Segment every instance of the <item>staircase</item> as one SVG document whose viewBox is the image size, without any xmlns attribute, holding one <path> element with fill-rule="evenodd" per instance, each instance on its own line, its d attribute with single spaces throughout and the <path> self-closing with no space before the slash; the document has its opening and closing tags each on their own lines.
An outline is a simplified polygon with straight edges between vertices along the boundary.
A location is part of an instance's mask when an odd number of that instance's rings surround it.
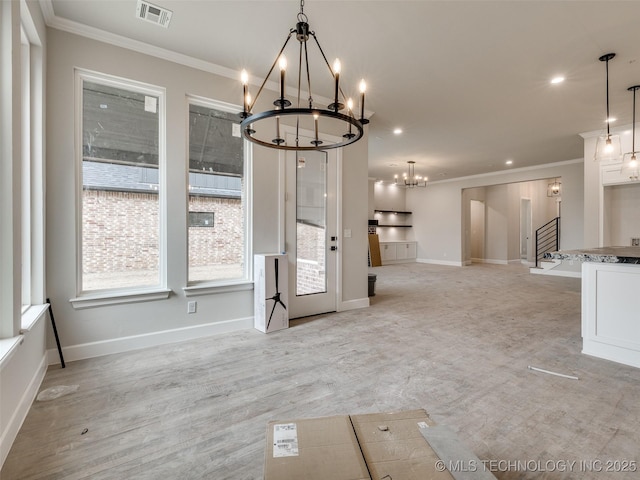
<svg viewBox="0 0 640 480">
<path fill-rule="evenodd" d="M 561 263 L 559 260 L 545 260 L 544 255 L 549 252 L 559 251 L 560 225 L 560 217 L 556 217 L 536 230 L 535 235 L 535 266 L 530 269 L 530 273 L 546 273 Z"/>
</svg>

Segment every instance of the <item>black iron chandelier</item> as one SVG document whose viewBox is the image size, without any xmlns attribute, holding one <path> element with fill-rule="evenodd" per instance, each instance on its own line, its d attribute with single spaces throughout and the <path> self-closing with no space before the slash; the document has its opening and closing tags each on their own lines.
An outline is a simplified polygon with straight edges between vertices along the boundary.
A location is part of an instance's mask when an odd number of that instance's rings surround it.
<svg viewBox="0 0 640 480">
<path fill-rule="evenodd" d="M 304 12 L 304 0 L 301 0 L 296 27 L 292 28 L 253 100 L 251 98 L 248 86 L 248 74 L 244 69 L 241 77 L 244 97 L 241 127 L 244 137 L 248 140 L 262 146 L 275 149 L 304 151 L 309 150 L 323 150 L 342 147 L 353 143 L 361 139 L 364 133 L 363 126 L 370 121 L 364 117 L 364 103 L 366 87 L 364 80 L 360 81 L 360 119 L 356 118 L 353 111 L 353 101 L 346 97 L 340 86 L 340 62 L 336 59 L 332 68 L 319 43 L 314 31 L 310 30 L 308 19 Z M 313 98 L 310 72 L 308 40 L 312 37 L 333 80 L 334 94 L 333 103 L 325 107 L 318 105 Z M 294 99 L 295 107 L 286 94 L 285 78 L 287 63 L 284 53 L 289 41 L 294 34 L 299 43 L 297 79 L 297 94 Z M 279 96 L 273 101 L 274 109 L 256 113 L 252 111 L 277 63 L 280 67 Z M 295 140 L 289 144 L 284 137 L 281 127 L 281 121 L 295 127 Z M 338 132 L 339 137 L 319 136 L 320 125 L 323 131 Z M 312 139 L 301 138 L 303 131 L 312 132 Z M 305 82 L 307 91 L 303 93 L 303 82 Z M 307 95 L 306 100 L 301 97 Z"/>
<path fill-rule="evenodd" d="M 426 187 L 428 178 L 415 174 L 415 161 L 408 161 L 408 172 L 403 174 L 402 184 L 401 182 L 400 184 L 397 173 L 394 177 L 394 180 L 396 185 L 404 186 L 409 188 L 418 187 Z"/>
</svg>

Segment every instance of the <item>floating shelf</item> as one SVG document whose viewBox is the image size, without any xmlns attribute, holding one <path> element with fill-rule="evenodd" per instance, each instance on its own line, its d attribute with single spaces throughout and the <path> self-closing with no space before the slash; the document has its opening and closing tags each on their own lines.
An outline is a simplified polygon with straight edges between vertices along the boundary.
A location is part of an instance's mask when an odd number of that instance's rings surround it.
<svg viewBox="0 0 640 480">
<path fill-rule="evenodd" d="M 378 224 L 377 227 L 389 227 L 408 228 L 413 226 L 411 225 L 401 224 L 397 225 L 389 224 Z"/>
<path fill-rule="evenodd" d="M 412 214 L 412 212 L 410 211 L 403 211 L 389 210 L 385 210 L 375 209 L 374 212 L 377 213 L 383 213 L 402 214 Z"/>
</svg>

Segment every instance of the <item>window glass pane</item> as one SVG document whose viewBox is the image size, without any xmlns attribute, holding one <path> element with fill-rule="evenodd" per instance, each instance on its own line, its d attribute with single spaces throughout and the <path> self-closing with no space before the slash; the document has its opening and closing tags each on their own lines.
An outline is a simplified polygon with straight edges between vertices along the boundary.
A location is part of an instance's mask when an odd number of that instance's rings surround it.
<svg viewBox="0 0 640 480">
<path fill-rule="evenodd" d="M 158 97 L 126 89 L 85 81 L 83 85 L 83 153 L 82 170 L 83 182 L 82 205 L 82 290 L 88 290 L 160 285 L 159 200 L 159 130 Z"/>
<path fill-rule="evenodd" d="M 21 75 L 22 86 L 21 91 L 21 108 L 22 120 L 21 133 L 22 139 L 21 148 L 22 154 L 21 177 L 22 184 L 21 213 L 22 232 L 21 251 L 21 272 L 22 276 L 21 295 L 23 312 L 31 303 L 31 267 L 32 263 L 31 224 L 32 219 L 31 211 L 31 94 L 30 45 L 24 29 L 21 27 L 21 66 L 22 70 Z"/>
<path fill-rule="evenodd" d="M 297 219 L 296 225 L 297 229 L 297 260 L 296 264 L 297 272 L 296 295 L 305 295 L 326 292 L 327 288 L 326 269 L 326 205 L 327 183 L 326 172 L 327 156 L 326 152 L 309 151 L 304 153 L 303 157 L 298 156 L 297 175 L 296 180 L 297 186 L 296 205 Z"/>
<path fill-rule="evenodd" d="M 244 160 L 243 141 L 240 135 L 238 114 L 223 111 L 207 106 L 191 104 L 189 108 L 189 221 L 188 232 L 189 254 L 189 282 L 195 282 L 240 279 L 245 277 L 245 237 Z"/>
</svg>

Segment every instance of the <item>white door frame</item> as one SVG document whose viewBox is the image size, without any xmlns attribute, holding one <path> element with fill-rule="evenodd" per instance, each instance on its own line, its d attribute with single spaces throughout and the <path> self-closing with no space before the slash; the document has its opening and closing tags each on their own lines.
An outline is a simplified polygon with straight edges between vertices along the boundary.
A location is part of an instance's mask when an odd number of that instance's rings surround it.
<svg viewBox="0 0 640 480">
<path fill-rule="evenodd" d="M 327 241 L 327 267 L 332 261 L 332 270 L 335 274 L 335 278 L 331 281 L 327 280 L 328 285 L 327 296 L 332 296 L 328 308 L 319 308 L 314 310 L 307 308 L 301 308 L 298 299 L 310 298 L 314 295 L 296 296 L 295 274 L 289 276 L 289 301 L 292 306 L 290 313 L 291 318 L 296 318 L 341 310 L 342 274 L 341 238 L 339 234 L 342 230 L 342 149 L 331 149 L 326 151 L 329 165 L 335 168 L 334 192 L 329 190 L 329 183 L 327 193 L 334 196 L 333 200 L 334 206 L 333 214 L 335 221 L 333 226 L 327 225 L 328 235 L 337 237 L 337 241 L 333 243 Z M 294 253 L 293 249 L 289 252 L 287 248 L 287 219 L 289 215 L 286 208 L 294 207 L 295 195 L 293 199 L 288 198 L 287 161 L 287 156 L 295 152 L 281 150 L 278 157 L 279 165 L 279 221 L 280 225 L 279 232 L 279 248 L 280 252 Z M 281 126 L 287 140 L 291 137 L 295 139 L 295 129 L 287 126 Z M 313 138 L 314 132 L 300 130 L 299 136 Z M 335 142 L 340 140 L 325 134 L 321 136 Z M 329 253 L 329 246 L 335 245 L 337 250 Z M 333 289 L 328 286 L 333 284 Z"/>
<path fill-rule="evenodd" d="M 527 197 L 521 197 L 520 200 L 520 246 L 520 252 L 519 256 L 521 260 L 521 263 L 525 263 L 528 265 L 535 262 L 535 253 L 533 243 L 533 238 L 534 234 L 532 225 L 533 217 L 533 207 L 531 199 Z M 526 258 L 522 258 L 523 250 L 523 233 L 526 234 Z M 523 214 L 525 211 L 524 204 L 528 205 L 527 211 L 528 213 L 528 219 L 523 219 Z M 523 224 L 525 224 L 526 232 L 523 232 Z"/>
</svg>

